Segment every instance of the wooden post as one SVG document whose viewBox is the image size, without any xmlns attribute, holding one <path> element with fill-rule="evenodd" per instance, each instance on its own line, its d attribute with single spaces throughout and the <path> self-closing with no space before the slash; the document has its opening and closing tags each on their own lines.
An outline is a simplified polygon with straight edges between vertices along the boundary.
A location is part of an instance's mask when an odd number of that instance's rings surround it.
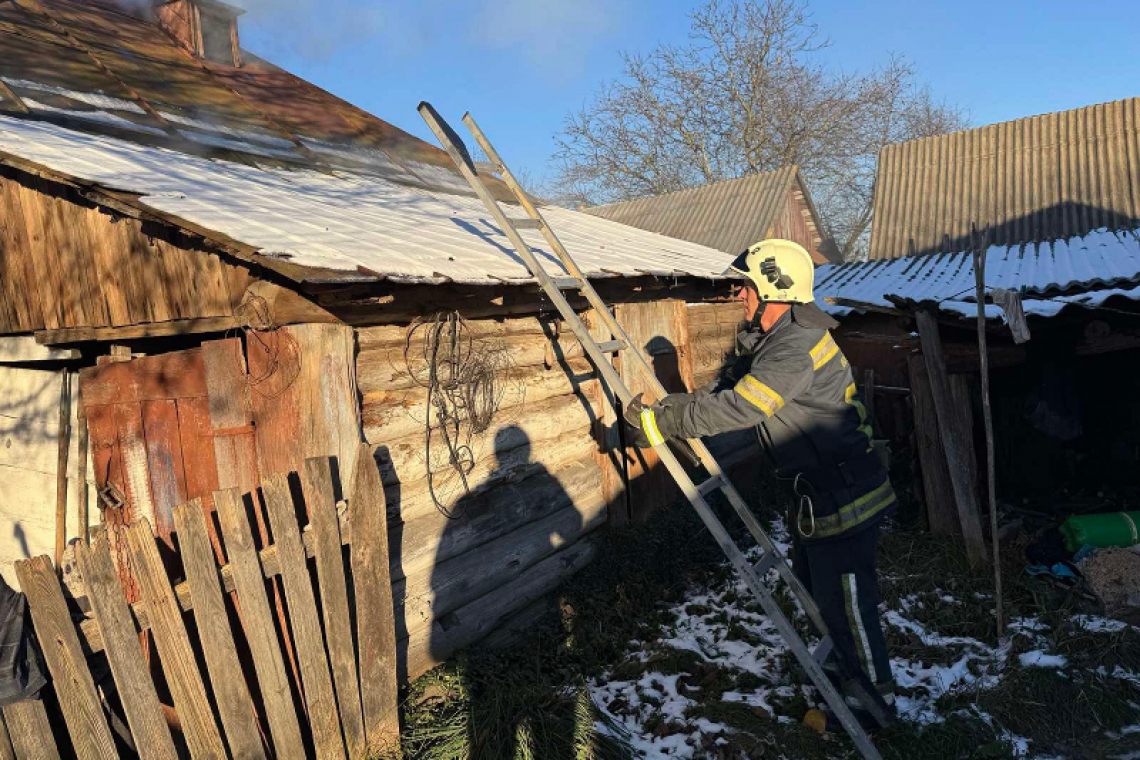
<svg viewBox="0 0 1140 760">
<path fill-rule="evenodd" d="M 54 559 L 56 567 L 60 567 L 66 544 L 67 531 L 66 526 L 67 498 L 68 481 L 67 476 L 67 466 L 69 453 L 70 435 L 70 386 L 71 372 L 65 368 L 61 373 L 58 439 L 56 509 L 56 535 Z"/>
<path fill-rule="evenodd" d="M 77 507 L 78 535 L 84 544 L 90 543 L 89 528 L 89 496 L 87 480 L 87 468 L 89 453 L 89 433 L 87 425 L 87 418 L 82 396 L 82 383 L 78 383 L 78 373 L 76 377 L 79 388 L 77 395 L 77 408 L 76 412 L 78 432 L 77 453 L 78 458 L 77 465 L 78 509 Z"/>
<path fill-rule="evenodd" d="M 929 529 L 933 534 L 955 536 L 962 534 L 958 518 L 941 438 L 938 432 L 937 418 L 928 373 L 922 356 L 915 354 L 908 358 L 915 430 L 915 441 L 922 475 L 924 498 Z"/>
<path fill-rule="evenodd" d="M 998 532 L 996 498 L 994 440 L 989 387 L 989 371 L 985 322 L 985 286 L 984 281 L 985 263 L 984 239 L 975 248 L 973 255 L 976 287 L 977 313 L 977 326 L 981 371 L 981 390 L 986 443 L 987 477 L 987 495 L 990 518 L 995 585 L 996 618 L 997 630 L 999 637 L 1004 634 L 1004 625 L 1002 605 L 1002 589 L 1000 557 L 1000 544 Z"/>
<path fill-rule="evenodd" d="M 918 310 L 915 314 L 918 325 L 924 358 L 929 377 L 939 431 L 950 475 L 950 482 L 970 563 L 975 566 L 986 561 L 986 553 L 976 501 L 971 488 L 970 464 L 963 453 L 963 443 L 955 434 L 955 421 L 956 413 L 937 324 L 932 313 L 926 310 Z"/>
</svg>

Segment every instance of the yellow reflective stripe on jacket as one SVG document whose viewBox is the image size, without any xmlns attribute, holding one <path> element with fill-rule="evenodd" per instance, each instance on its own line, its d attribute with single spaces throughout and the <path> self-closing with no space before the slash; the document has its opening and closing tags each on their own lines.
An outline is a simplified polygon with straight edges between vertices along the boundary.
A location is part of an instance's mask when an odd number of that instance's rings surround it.
<svg viewBox="0 0 1140 760">
<path fill-rule="evenodd" d="M 869 519 L 894 503 L 897 497 L 888 478 L 882 485 L 867 494 L 840 508 L 835 514 L 817 518 L 815 539 L 836 535 Z"/>
<path fill-rule="evenodd" d="M 744 376 L 735 386 L 735 392 L 749 402 L 763 411 L 770 417 L 785 403 L 781 395 L 771 388 L 749 374 Z"/>
<path fill-rule="evenodd" d="M 646 434 L 648 440 L 653 447 L 664 443 L 664 439 L 658 428 L 652 409 L 647 408 L 642 410 L 640 417 L 642 424 L 642 429 Z"/>
<path fill-rule="evenodd" d="M 860 421 L 859 429 L 863 434 L 867 436 L 869 442 L 873 440 L 873 432 L 872 427 L 868 421 L 868 417 L 866 408 L 862 402 L 857 399 L 857 388 L 855 383 L 851 383 L 845 390 L 845 402 L 850 405 L 854 406 L 858 413 Z"/>
<path fill-rule="evenodd" d="M 825 365 L 839 353 L 839 348 L 829 332 L 825 332 L 824 336 L 810 352 L 811 357 L 813 361 L 813 368 L 817 371 Z"/>
</svg>

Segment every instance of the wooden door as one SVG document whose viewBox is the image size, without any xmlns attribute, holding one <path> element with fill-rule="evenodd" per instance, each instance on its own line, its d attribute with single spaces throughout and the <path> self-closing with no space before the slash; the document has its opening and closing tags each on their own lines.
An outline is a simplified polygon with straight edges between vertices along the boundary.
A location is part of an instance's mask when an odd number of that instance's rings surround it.
<svg viewBox="0 0 1140 760">
<path fill-rule="evenodd" d="M 693 386 L 693 373 L 689 349 L 688 318 L 685 302 L 680 300 L 662 300 L 653 302 L 617 305 L 615 316 L 635 345 L 647 355 L 659 380 L 670 393 L 690 391 Z M 681 493 L 653 450 L 637 450 L 630 448 L 627 452 L 631 512 L 634 520 L 644 519 L 656 508 L 675 499 Z M 645 390 L 644 401 L 656 401 L 656 394 L 649 390 L 647 381 L 630 361 L 622 361 L 621 374 L 634 395 Z"/>
</svg>

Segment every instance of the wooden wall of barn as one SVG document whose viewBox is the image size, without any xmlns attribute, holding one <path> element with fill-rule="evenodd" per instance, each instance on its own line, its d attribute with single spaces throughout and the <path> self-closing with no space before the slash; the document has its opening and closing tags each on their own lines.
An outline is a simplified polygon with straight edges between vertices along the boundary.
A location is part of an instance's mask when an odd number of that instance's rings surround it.
<svg viewBox="0 0 1140 760">
<path fill-rule="evenodd" d="M 499 375 L 503 396 L 489 428 L 468 442 L 474 466 L 467 475 L 472 494 L 467 495 L 449 465 L 441 430 L 434 431 L 430 457 L 424 453 L 428 392 L 411 377 L 405 356 L 406 326 L 371 327 L 358 329 L 357 381 L 361 396 L 364 437 L 375 446 L 386 488 L 398 639 L 407 640 L 407 674 L 414 678 L 522 610 L 590 560 L 594 546 L 583 539 L 606 522 L 607 510 L 602 462 L 596 441 L 603 414 L 601 386 L 575 337 L 547 316 L 469 322 L 478 350 L 503 350 L 512 365 Z M 427 475 L 429 465 L 435 475 L 434 486 L 442 507 L 433 502 Z"/>
<path fill-rule="evenodd" d="M 69 188 L 7 168 L 0 168 L 0 334 L 78 327 L 114 327 L 185 319 L 232 316 L 252 279 L 247 269 L 224 262 L 216 254 L 180 247 L 157 236 L 163 233 L 136 219 L 109 215 Z"/>
</svg>

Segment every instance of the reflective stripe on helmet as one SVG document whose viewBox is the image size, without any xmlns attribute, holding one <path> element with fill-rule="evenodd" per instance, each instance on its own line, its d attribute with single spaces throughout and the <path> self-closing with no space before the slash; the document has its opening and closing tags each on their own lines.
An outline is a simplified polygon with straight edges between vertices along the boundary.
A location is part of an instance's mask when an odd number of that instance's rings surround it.
<svg viewBox="0 0 1140 760">
<path fill-rule="evenodd" d="M 771 416 L 786 403 L 781 395 L 771 388 L 749 374 L 744 376 L 735 386 L 735 392 L 750 403 L 764 411 L 767 416 Z"/>
</svg>

